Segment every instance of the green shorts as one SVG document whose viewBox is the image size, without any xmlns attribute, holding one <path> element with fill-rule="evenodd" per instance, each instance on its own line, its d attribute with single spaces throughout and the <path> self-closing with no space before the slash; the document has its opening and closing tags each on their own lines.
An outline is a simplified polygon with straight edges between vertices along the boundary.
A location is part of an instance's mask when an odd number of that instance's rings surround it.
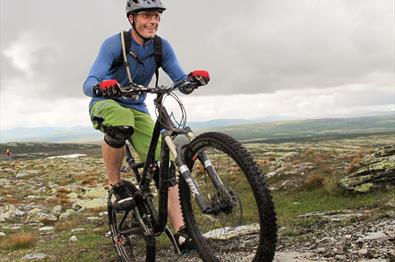
<svg viewBox="0 0 395 262">
<path fill-rule="evenodd" d="M 90 116 L 94 128 L 103 132 L 103 126 L 107 127 L 122 126 L 128 126 L 133 127 L 134 131 L 133 135 L 128 140 L 133 146 L 141 161 L 145 161 L 147 156 L 154 127 L 154 122 L 149 114 L 144 113 L 137 110 L 121 106 L 119 103 L 111 99 L 97 101 L 90 110 Z M 158 160 L 160 155 L 160 139 L 159 141 L 155 156 L 156 160 Z"/>
</svg>

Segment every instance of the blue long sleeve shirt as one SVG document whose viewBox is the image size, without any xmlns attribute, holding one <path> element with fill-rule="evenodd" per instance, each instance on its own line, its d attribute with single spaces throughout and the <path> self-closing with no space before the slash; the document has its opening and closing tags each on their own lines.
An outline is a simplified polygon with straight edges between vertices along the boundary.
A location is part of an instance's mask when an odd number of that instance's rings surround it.
<svg viewBox="0 0 395 262">
<path fill-rule="evenodd" d="M 119 59 L 122 51 L 120 34 L 119 33 L 108 38 L 103 42 L 98 55 L 93 64 L 86 80 L 83 86 L 83 90 L 86 95 L 92 97 L 89 108 L 93 106 L 96 101 L 107 99 L 102 97 L 96 97 L 93 93 L 93 87 L 102 80 L 113 79 L 117 80 L 121 85 L 125 85 L 129 84 L 125 66 L 122 63 L 119 67 L 112 68 L 113 62 Z M 153 40 L 148 41 L 143 45 L 138 44 L 132 37 L 130 50 L 144 63 L 141 63 L 129 54 L 127 56 L 133 82 L 142 85 L 147 86 L 151 81 L 156 69 L 156 61 L 155 61 Z M 174 82 L 181 80 L 186 78 L 186 74 L 182 69 L 169 42 L 162 38 L 162 68 Z M 124 106 L 135 109 L 142 112 L 149 113 L 145 102 L 146 94 L 142 94 L 136 99 L 123 97 L 114 99 Z"/>
</svg>

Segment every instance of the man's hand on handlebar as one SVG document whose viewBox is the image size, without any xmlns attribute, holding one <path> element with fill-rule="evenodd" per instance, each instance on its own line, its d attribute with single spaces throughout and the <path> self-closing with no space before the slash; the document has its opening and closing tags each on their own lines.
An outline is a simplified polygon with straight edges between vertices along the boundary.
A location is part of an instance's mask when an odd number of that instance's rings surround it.
<svg viewBox="0 0 395 262">
<path fill-rule="evenodd" d="M 180 88 L 180 91 L 185 94 L 189 94 L 193 92 L 193 90 L 199 87 L 199 86 L 203 86 L 207 84 L 209 82 L 210 78 L 208 71 L 204 70 L 195 70 L 190 73 L 189 73 L 187 77 L 187 81 L 191 83 L 187 86 Z"/>
<path fill-rule="evenodd" d="M 196 83 L 198 86 L 202 86 L 206 85 L 209 81 L 210 79 L 209 72 L 205 70 L 194 70 L 188 74 L 187 80 L 192 83 Z"/>
<path fill-rule="evenodd" d="M 108 98 L 112 98 L 121 96 L 120 86 L 118 82 L 115 80 L 104 80 L 100 82 L 95 86 L 94 85 L 93 91 L 95 95 L 96 96 L 100 96 Z"/>
</svg>

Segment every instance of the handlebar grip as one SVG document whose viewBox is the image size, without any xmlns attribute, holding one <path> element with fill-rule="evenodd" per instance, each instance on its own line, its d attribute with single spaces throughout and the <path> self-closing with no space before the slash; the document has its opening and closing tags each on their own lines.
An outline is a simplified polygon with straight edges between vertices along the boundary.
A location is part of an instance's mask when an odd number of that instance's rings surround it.
<svg viewBox="0 0 395 262">
<path fill-rule="evenodd" d="M 193 91 L 199 87 L 200 86 L 196 83 L 192 82 L 185 82 L 184 85 L 183 85 L 178 88 L 180 91 L 182 93 L 187 95 L 192 93 Z"/>
<path fill-rule="evenodd" d="M 102 90 L 101 89 L 98 85 L 97 85 L 93 87 L 93 92 L 95 96 L 102 96 L 103 94 Z"/>
</svg>

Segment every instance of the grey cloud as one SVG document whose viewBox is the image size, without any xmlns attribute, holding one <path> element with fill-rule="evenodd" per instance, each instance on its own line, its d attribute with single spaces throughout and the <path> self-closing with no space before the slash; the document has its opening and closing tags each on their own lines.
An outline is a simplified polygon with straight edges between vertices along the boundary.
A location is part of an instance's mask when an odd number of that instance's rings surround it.
<svg viewBox="0 0 395 262">
<path fill-rule="evenodd" d="M 236 4 L 224 0 L 212 1 L 206 0 L 194 1 L 166 0 L 167 9 L 163 17 L 160 34 L 171 42 L 185 70 L 189 71 L 198 68 L 208 69 L 213 77 L 209 87 L 199 89 L 198 95 L 267 93 L 278 90 L 304 88 L 321 88 L 357 84 L 375 84 L 390 85 L 394 68 L 393 55 L 393 3 L 386 1 L 365 0 L 357 1 L 313 1 L 309 0 L 249 1 Z M 128 27 L 123 10 L 125 1 L 86 0 L 82 1 L 73 0 L 64 2 L 45 0 L 32 1 L 14 0 L 1 0 L 1 51 L 5 49 L 25 31 L 39 34 L 54 40 L 54 46 L 45 45 L 45 49 L 39 50 L 34 54 L 33 68 L 38 82 L 42 81 L 40 96 L 47 98 L 82 96 L 81 86 L 104 38 Z M 2 55 L 2 74 L 6 74 L 9 79 L 17 76 L 17 72 Z M 378 72 L 382 79 L 375 79 L 369 76 Z M 2 78 L 1 86 L 6 85 Z"/>
<path fill-rule="evenodd" d="M 271 92 L 281 89 L 289 89 L 310 87 L 315 88 L 322 88 L 366 82 L 366 76 L 377 71 L 387 75 L 388 80 L 393 73 L 393 14 L 390 1 L 362 1 L 357 3 L 348 1 L 264 1 L 246 14 L 235 13 L 226 17 L 226 12 L 216 11 L 210 12 L 201 19 L 191 21 L 193 29 L 188 29 L 184 41 L 184 45 L 180 47 L 182 55 L 194 57 L 189 60 L 188 67 L 193 67 L 193 61 L 205 62 L 211 69 L 215 86 L 205 93 L 248 93 Z M 197 46 L 196 53 L 190 54 L 189 46 Z M 389 86 L 393 82 L 387 81 L 385 85 Z M 215 23 L 210 15 L 217 18 Z"/>
<path fill-rule="evenodd" d="M 45 99 L 54 99 L 64 97 L 82 97 L 82 84 L 102 40 L 121 28 L 123 18 L 117 16 L 120 7 L 121 11 L 124 5 L 120 3 L 115 4 L 110 1 L 99 0 L 79 1 L 68 1 L 61 4 L 57 1 L 40 0 L 36 1 L 4 0 L 2 4 L 1 23 L 2 38 L 1 49 L 2 75 L 8 76 L 2 82 L 2 90 L 6 90 L 9 83 L 16 77 L 34 82 L 29 84 L 37 86 L 31 95 Z M 32 61 L 33 79 L 29 79 L 11 64 L 11 60 L 4 57 L 3 52 L 19 39 L 24 32 L 37 36 L 39 42 L 41 37 L 43 48 L 31 51 Z M 25 43 L 28 49 L 30 43 Z"/>
</svg>

